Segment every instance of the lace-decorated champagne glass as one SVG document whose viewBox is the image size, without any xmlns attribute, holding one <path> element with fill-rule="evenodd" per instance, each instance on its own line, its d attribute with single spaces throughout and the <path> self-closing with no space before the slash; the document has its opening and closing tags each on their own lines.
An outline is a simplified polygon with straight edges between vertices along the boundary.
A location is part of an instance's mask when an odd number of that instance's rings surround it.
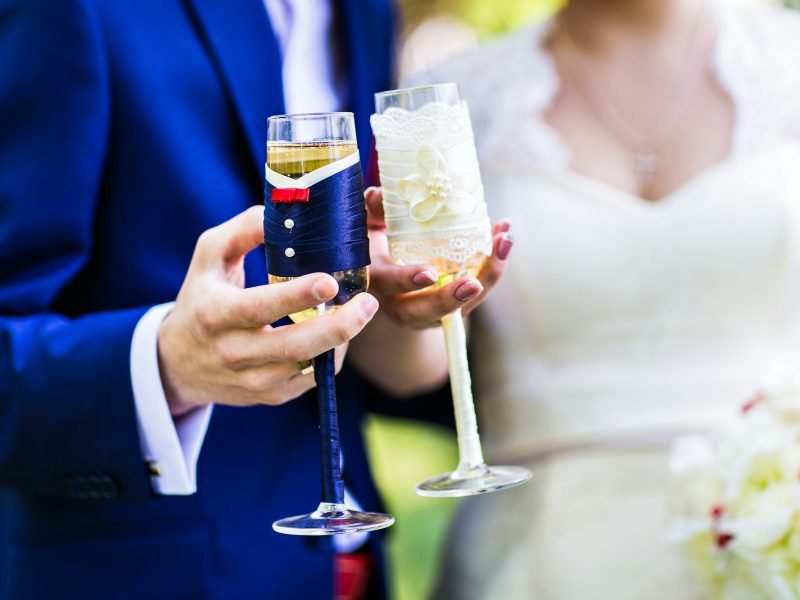
<svg viewBox="0 0 800 600">
<path fill-rule="evenodd" d="M 313 272 L 329 272 L 339 284 L 339 294 L 332 300 L 313 309 L 290 315 L 291 320 L 297 323 L 313 318 L 323 318 L 356 295 L 367 290 L 369 255 L 362 178 L 352 113 L 323 113 L 273 116 L 268 119 L 267 162 L 265 172 L 265 241 L 269 284 L 276 284 Z M 322 461 L 322 500 L 315 512 L 276 521 L 272 528 L 279 533 L 298 535 L 328 535 L 382 529 L 395 522 L 391 515 L 356 511 L 345 506 L 336 400 L 334 351 L 331 350 L 313 359 L 314 374 L 318 389 Z"/>
<path fill-rule="evenodd" d="M 463 275 L 476 275 L 492 248 L 491 225 L 484 200 L 472 130 L 466 103 L 460 100 L 456 84 L 447 84 L 396 90 L 376 94 L 376 113 L 371 120 L 377 150 L 390 252 L 393 260 L 401 264 L 429 263 L 439 271 L 440 277 L 436 285 L 443 286 Z M 523 483 L 530 479 L 532 472 L 517 466 L 487 466 L 483 458 L 472 394 L 463 318 L 460 309 L 442 319 L 447 349 L 459 449 L 459 464 L 455 470 L 422 482 L 417 487 L 418 494 L 425 496 L 466 496 L 496 491 Z"/>
</svg>

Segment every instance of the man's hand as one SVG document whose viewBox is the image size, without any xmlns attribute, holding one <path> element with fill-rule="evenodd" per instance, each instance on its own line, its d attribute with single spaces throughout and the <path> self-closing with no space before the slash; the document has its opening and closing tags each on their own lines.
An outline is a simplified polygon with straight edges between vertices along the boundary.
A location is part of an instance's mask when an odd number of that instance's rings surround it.
<svg viewBox="0 0 800 600">
<path fill-rule="evenodd" d="M 368 216 L 371 262 L 371 291 L 379 298 L 383 312 L 397 324 L 420 328 L 437 325 L 441 318 L 459 308 L 466 315 L 481 303 L 503 274 L 513 241 L 509 234 L 510 225 L 506 220 L 493 225 L 493 252 L 491 257 L 485 261 L 477 277 L 460 277 L 440 288 L 428 287 L 437 281 L 438 275 L 429 265 L 400 266 L 393 263 L 389 255 L 382 204 L 381 188 L 369 188 L 365 194 Z"/>
<path fill-rule="evenodd" d="M 333 298 L 339 289 L 335 280 L 327 274 L 311 274 L 286 283 L 244 288 L 244 256 L 263 241 L 263 207 L 253 207 L 226 222 L 203 233 L 198 240 L 190 266 L 172 311 L 162 323 L 158 337 L 159 366 L 171 413 L 174 417 L 211 402 L 239 406 L 258 404 L 280 404 L 297 397 L 315 385 L 313 374 L 302 375 L 298 364 L 330 349 L 346 345 L 371 319 L 379 306 L 377 300 L 369 294 L 360 294 L 332 314 L 289 326 L 273 328 L 269 324 L 287 315 L 313 307 Z M 344 352 L 337 352 L 337 363 L 340 367 Z"/>
</svg>

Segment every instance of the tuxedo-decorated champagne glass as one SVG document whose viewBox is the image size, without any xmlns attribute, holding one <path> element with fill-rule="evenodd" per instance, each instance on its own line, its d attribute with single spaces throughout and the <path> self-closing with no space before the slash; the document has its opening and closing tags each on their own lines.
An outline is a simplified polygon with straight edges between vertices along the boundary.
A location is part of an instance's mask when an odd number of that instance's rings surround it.
<svg viewBox="0 0 800 600">
<path fill-rule="evenodd" d="M 323 318 L 356 295 L 367 290 L 369 255 L 362 178 L 352 113 L 322 113 L 272 116 L 268 120 L 267 161 L 265 172 L 265 241 L 269 284 L 277 284 L 313 272 L 328 272 L 339 283 L 339 293 L 331 301 L 289 316 L 296 324 L 312 318 Z M 390 515 L 355 511 L 345 505 L 336 400 L 334 351 L 330 350 L 312 360 L 318 390 L 322 463 L 322 501 L 314 512 L 276 521 L 272 528 L 279 533 L 299 535 L 327 535 L 380 529 L 391 525 L 395 519 Z"/>
<path fill-rule="evenodd" d="M 484 199 L 472 129 L 466 103 L 460 99 L 456 84 L 437 85 L 389 91 L 376 94 L 376 113 L 371 120 L 377 150 L 390 252 L 393 260 L 401 264 L 428 263 L 440 272 L 438 286 L 443 286 L 460 276 L 477 274 L 492 250 L 492 231 Z M 416 490 L 422 496 L 465 496 L 496 491 L 523 483 L 530 479 L 531 471 L 513 466 L 487 466 L 483 457 L 472 394 L 463 317 L 460 309 L 442 318 L 442 322 L 446 343 L 458 438 L 459 462 L 456 470 L 421 482 Z"/>
</svg>

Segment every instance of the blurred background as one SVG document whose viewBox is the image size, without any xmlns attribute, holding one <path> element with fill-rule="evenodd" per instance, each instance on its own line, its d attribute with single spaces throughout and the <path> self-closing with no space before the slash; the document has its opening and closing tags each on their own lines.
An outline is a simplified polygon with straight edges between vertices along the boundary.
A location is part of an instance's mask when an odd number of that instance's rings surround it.
<svg viewBox="0 0 800 600">
<path fill-rule="evenodd" d="M 396 525 L 389 530 L 388 543 L 392 597 L 396 600 L 421 600 L 426 598 L 438 567 L 442 544 L 453 513 L 459 500 L 424 498 L 415 495 L 414 486 L 421 480 L 454 468 L 458 462 L 454 431 L 416 422 L 372 416 L 367 428 L 367 440 L 374 473 L 389 510 L 397 519 Z M 415 0 L 398 0 L 403 24 L 398 47 L 398 71 L 401 81 L 413 73 L 426 70 L 454 56 L 468 51 L 487 39 L 548 16 L 561 4 L 560 0 Z"/>
<path fill-rule="evenodd" d="M 396 600 L 420 600 L 426 598 L 438 567 L 444 537 L 459 500 L 422 498 L 415 494 L 414 485 L 421 480 L 455 467 L 457 460 L 454 432 L 426 424 L 382 417 L 371 417 L 367 427 L 367 436 L 374 473 L 390 512 L 397 517 L 397 524 L 389 530 L 389 555 L 392 597 Z M 491 38 L 544 18 L 553 13 L 566 0 L 398 0 L 403 25 L 398 48 L 399 63 L 398 70 L 401 81 L 413 73 L 426 70 L 454 56 L 466 52 Z M 800 0 L 784 0 L 783 4 L 800 9 Z M 740 0 L 780 4 L 779 0 Z"/>
</svg>

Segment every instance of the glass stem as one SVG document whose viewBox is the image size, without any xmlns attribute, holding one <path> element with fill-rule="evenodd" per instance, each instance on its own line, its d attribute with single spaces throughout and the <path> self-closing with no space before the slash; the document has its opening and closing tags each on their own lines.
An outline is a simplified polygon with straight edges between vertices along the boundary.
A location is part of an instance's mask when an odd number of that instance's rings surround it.
<svg viewBox="0 0 800 600">
<path fill-rule="evenodd" d="M 466 333 L 461 310 L 461 308 L 441 319 L 445 337 L 456 425 L 459 454 L 459 465 L 456 473 L 466 473 L 484 464 L 472 392 L 467 353 Z"/>
<path fill-rule="evenodd" d="M 334 350 L 330 350 L 314 358 L 314 374 L 318 389 L 318 397 L 320 421 L 322 501 L 329 504 L 341 505 L 344 501 L 341 468 L 341 459 L 340 436 L 338 421 L 335 381 L 335 359 Z"/>
</svg>

